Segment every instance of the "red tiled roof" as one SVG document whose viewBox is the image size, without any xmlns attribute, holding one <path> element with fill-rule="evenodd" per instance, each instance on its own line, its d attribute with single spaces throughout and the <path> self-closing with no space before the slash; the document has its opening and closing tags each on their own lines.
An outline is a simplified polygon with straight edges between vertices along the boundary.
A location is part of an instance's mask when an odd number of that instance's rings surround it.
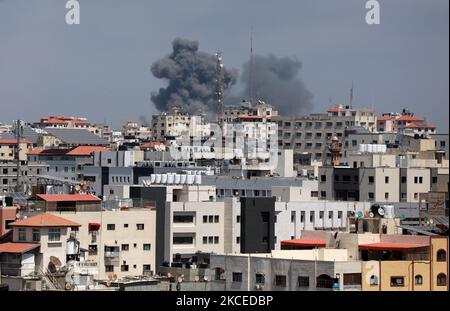
<svg viewBox="0 0 450 311">
<path fill-rule="evenodd" d="M 62 155 L 66 154 L 68 150 L 66 149 L 44 149 L 36 148 L 34 149 L 29 149 L 27 153 L 29 155 L 50 154 L 48 155 Z"/>
<path fill-rule="evenodd" d="M 385 121 L 390 120 L 390 117 L 386 116 L 379 116 L 378 118 L 377 116 L 377 121 Z"/>
<path fill-rule="evenodd" d="M 10 226 L 21 227 L 80 227 L 81 225 L 75 222 L 73 222 L 63 218 L 47 213 L 42 213 L 37 215 L 29 217 L 25 219 L 17 220 L 14 222 L 10 223 Z"/>
<path fill-rule="evenodd" d="M 398 243 L 378 242 L 380 243 L 363 244 L 359 245 L 360 250 L 361 249 L 376 250 L 405 250 L 419 248 L 427 247 L 430 245 L 422 244 L 401 243 Z"/>
<path fill-rule="evenodd" d="M 66 124 L 67 122 L 62 120 L 56 119 L 45 119 L 47 120 L 42 120 L 42 123 L 57 124 Z"/>
<path fill-rule="evenodd" d="M 75 155 L 73 156 L 80 155 L 89 155 L 97 151 L 105 151 L 109 150 L 104 147 L 98 146 L 79 146 L 66 153 L 66 155 Z"/>
<path fill-rule="evenodd" d="M 38 247 L 40 246 L 40 244 L 30 243 L 17 243 L 7 242 L 9 243 L 0 244 L 0 253 L 19 253 L 21 254 Z"/>
<path fill-rule="evenodd" d="M 53 116 L 49 116 L 49 119 L 53 119 L 68 120 L 73 120 L 74 118 L 69 116 L 59 115 L 55 115 Z"/>
<path fill-rule="evenodd" d="M 37 194 L 36 197 L 45 201 L 50 202 L 56 202 L 60 201 L 69 202 L 97 202 L 101 201 L 101 199 L 94 195 L 90 194 Z"/>
<path fill-rule="evenodd" d="M 284 246 L 302 246 L 306 247 L 313 246 L 326 246 L 326 242 L 324 239 L 310 238 L 301 238 L 297 239 L 287 240 L 281 241 L 281 245 Z"/>
<path fill-rule="evenodd" d="M 399 116 L 396 120 L 401 121 L 414 121 L 423 122 L 425 119 L 424 118 L 416 117 L 417 116 L 401 115 L 403 116 Z"/>
<path fill-rule="evenodd" d="M 13 139 L 0 139 L 0 144 L 16 144 L 17 142 L 17 140 Z M 21 140 L 18 142 L 23 143 L 31 144 L 32 142 L 28 140 Z"/>
</svg>

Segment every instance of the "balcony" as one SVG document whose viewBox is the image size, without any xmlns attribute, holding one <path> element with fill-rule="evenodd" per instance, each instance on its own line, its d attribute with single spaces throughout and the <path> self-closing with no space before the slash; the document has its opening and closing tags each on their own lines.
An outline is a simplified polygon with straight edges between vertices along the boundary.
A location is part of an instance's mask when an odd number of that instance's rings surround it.
<svg viewBox="0 0 450 311">
<path fill-rule="evenodd" d="M 120 257 L 120 252 L 118 251 L 105 251 L 105 256 L 103 257 L 108 258 L 112 258 L 112 259 Z"/>
</svg>

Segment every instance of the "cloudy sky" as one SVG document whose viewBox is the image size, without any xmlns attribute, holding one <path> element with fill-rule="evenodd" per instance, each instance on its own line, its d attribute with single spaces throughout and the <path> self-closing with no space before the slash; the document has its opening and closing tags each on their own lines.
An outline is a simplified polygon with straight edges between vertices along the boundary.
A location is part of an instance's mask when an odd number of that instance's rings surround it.
<svg viewBox="0 0 450 311">
<path fill-rule="evenodd" d="M 252 26 L 254 30 L 254 47 L 257 54 L 297 57 L 304 64 L 299 75 L 313 96 L 313 111 L 323 111 L 331 102 L 347 104 L 352 80 L 354 80 L 354 106 L 374 107 L 377 112 L 398 111 L 406 107 L 437 125 L 440 132 L 448 132 L 449 88 L 449 0 L 381 0 L 381 25 L 369 25 L 365 23 L 365 0 L 326 1 L 322 0 L 132 0 L 81 0 L 81 24 L 69 26 L 65 22 L 65 0 L 0 0 L 0 123 L 20 118 L 32 121 L 49 114 L 66 114 L 86 117 L 95 122 L 108 122 L 116 127 L 128 119 L 138 119 L 142 114 L 148 117 L 155 112 L 149 95 L 165 83 L 153 78 L 150 69 L 151 63 L 171 52 L 171 41 L 177 37 L 200 41 L 200 50 L 212 53 L 220 50 L 224 53 L 225 66 L 240 69 L 249 56 L 249 34 Z"/>
</svg>

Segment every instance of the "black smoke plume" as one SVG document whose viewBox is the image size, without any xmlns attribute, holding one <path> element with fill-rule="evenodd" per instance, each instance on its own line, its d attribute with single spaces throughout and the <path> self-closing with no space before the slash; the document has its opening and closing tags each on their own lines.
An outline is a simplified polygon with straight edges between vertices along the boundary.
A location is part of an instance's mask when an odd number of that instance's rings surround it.
<svg viewBox="0 0 450 311">
<path fill-rule="evenodd" d="M 152 74 L 157 78 L 167 80 L 168 84 L 166 88 L 160 88 L 158 92 L 151 93 L 151 99 L 155 106 L 160 111 L 168 111 L 173 106 L 178 106 L 181 110 L 193 114 L 205 113 L 209 118 L 213 118 L 217 111 L 217 102 L 215 94 L 216 84 L 216 56 L 199 51 L 199 42 L 177 38 L 172 43 L 173 50 L 171 54 L 153 63 L 151 67 Z M 237 82 L 238 73 L 236 69 L 229 70 L 224 67 L 223 72 L 223 86 L 224 92 Z"/>
<path fill-rule="evenodd" d="M 245 87 L 243 97 L 250 98 L 250 87 L 252 84 L 252 94 L 253 100 L 262 100 L 276 108 L 283 115 L 300 115 L 311 110 L 313 105 L 312 100 L 313 96 L 299 77 L 299 73 L 302 66 L 301 62 L 297 58 L 285 57 L 280 58 L 273 55 L 263 56 L 257 55 L 253 57 L 252 66 L 250 60 L 244 64 L 241 80 Z M 250 85 L 250 74 L 251 73 L 253 82 Z"/>
</svg>

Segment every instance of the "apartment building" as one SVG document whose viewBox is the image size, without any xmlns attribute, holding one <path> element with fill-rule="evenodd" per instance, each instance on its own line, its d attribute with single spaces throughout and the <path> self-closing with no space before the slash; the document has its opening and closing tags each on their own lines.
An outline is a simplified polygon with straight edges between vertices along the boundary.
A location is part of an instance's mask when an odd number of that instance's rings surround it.
<svg viewBox="0 0 450 311">
<path fill-rule="evenodd" d="M 156 210 L 151 208 L 119 208 L 112 210 L 101 210 L 97 209 L 85 210 L 77 207 L 77 212 L 62 211 L 51 213 L 82 225 L 77 234 L 81 248 L 87 250 L 84 260 L 97 267 L 97 272 L 93 278 L 100 280 L 107 280 L 111 278 L 122 278 L 126 276 L 133 276 L 152 275 L 156 270 L 155 262 L 156 236 Z"/>
<path fill-rule="evenodd" d="M 19 179 L 19 183 L 17 183 L 17 163 L 14 161 L 8 161 L 6 162 L 0 162 L 0 193 L 5 193 L 18 191 L 26 191 L 30 190 L 32 185 L 36 185 L 39 178 L 47 174 L 48 166 L 46 163 L 35 162 L 29 161 L 21 161 Z M 19 189 L 16 188 L 17 184 L 19 184 Z"/>
<path fill-rule="evenodd" d="M 448 163 L 439 163 L 435 159 L 407 159 L 390 154 L 378 153 L 355 153 L 348 156 L 348 166 L 333 167 L 327 166 L 319 168 L 319 194 L 321 199 L 331 200 L 391 202 L 419 202 L 420 193 L 426 193 L 435 189 L 445 190 L 447 179 Z"/>
<path fill-rule="evenodd" d="M 0 244 L 0 255 L 2 282 L 11 285 L 12 290 L 24 290 L 26 287 L 27 277 L 34 274 L 39 275 L 56 272 L 68 262 L 73 260 L 79 261 L 81 256 L 77 234 L 80 224 L 48 213 L 43 213 L 17 220 L 9 224 L 12 229 L 12 241 Z"/>
<path fill-rule="evenodd" d="M 436 127 L 432 125 L 427 124 L 426 119 L 422 117 L 415 116 L 412 112 L 407 109 L 403 109 L 401 113 L 393 113 L 395 112 L 383 113 L 381 117 L 377 117 L 377 126 L 376 128 L 378 132 L 402 132 L 414 135 L 422 136 L 423 135 L 427 136 L 431 134 L 435 134 Z"/>
<path fill-rule="evenodd" d="M 46 174 L 56 178 L 73 181 L 82 181 L 82 171 L 84 165 L 93 165 L 93 153 L 97 151 L 106 151 L 107 149 L 101 146 L 78 146 L 70 149 L 32 149 L 27 152 L 28 161 L 44 164 L 48 166 Z"/>
<path fill-rule="evenodd" d="M 210 134 L 209 127 L 205 124 L 203 116 L 196 116 L 181 112 L 177 107 L 173 107 L 169 113 L 164 112 L 159 115 L 153 115 L 152 120 L 152 131 L 153 139 L 158 140 L 164 140 L 168 137 L 178 138 L 182 136 L 189 137 L 195 137 L 199 138 L 211 135 Z"/>
<path fill-rule="evenodd" d="M 278 111 L 268 104 L 260 100 L 254 103 L 243 101 L 240 105 L 232 106 L 225 106 L 222 114 L 220 119 L 224 122 L 233 122 L 239 119 L 253 117 L 257 117 L 260 121 L 265 122 L 270 121 L 273 117 L 278 116 Z"/>
<path fill-rule="evenodd" d="M 285 149 L 294 149 L 294 164 L 299 165 L 310 165 L 311 161 L 315 160 L 325 162 L 329 159 L 328 145 L 332 137 L 336 136 L 340 140 L 344 139 L 346 129 L 358 126 L 366 129 L 371 132 L 375 130 L 376 124 L 376 117 L 372 109 L 353 109 L 347 106 L 340 105 L 332 107 L 325 113 L 317 113 L 302 117 L 282 116 L 273 117 L 272 121 L 278 122 L 278 147 Z"/>
<path fill-rule="evenodd" d="M 365 259 L 362 263 L 362 291 L 448 291 L 449 287 L 448 282 L 448 237 L 444 236 L 399 236 L 394 239 L 388 236 L 381 236 L 381 242 L 359 245 L 361 256 Z"/>
<path fill-rule="evenodd" d="M 4 139 L 0 138 L 0 162 L 13 161 L 17 159 L 17 140 L 11 139 Z M 19 161 L 27 161 L 27 153 L 28 149 L 32 147 L 32 141 L 26 140 L 19 140 Z"/>
</svg>

